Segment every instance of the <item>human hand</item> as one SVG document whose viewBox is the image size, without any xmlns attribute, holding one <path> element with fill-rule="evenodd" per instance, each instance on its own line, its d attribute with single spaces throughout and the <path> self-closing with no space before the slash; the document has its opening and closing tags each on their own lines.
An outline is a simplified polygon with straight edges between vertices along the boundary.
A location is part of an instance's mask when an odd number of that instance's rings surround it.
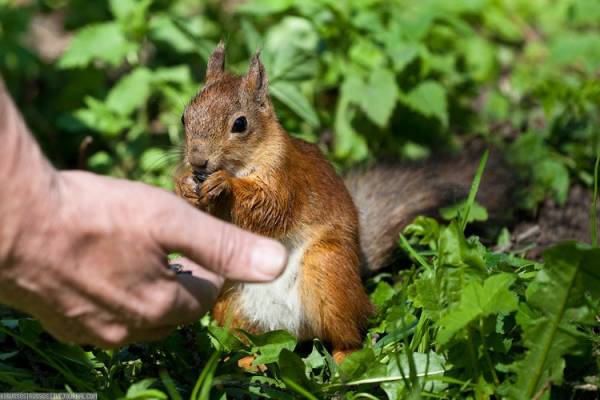
<svg viewBox="0 0 600 400">
<path fill-rule="evenodd" d="M 57 172 L 44 160 L 10 102 L 3 104 L 0 94 L 0 135 L 10 150 L 0 155 L 0 221 L 0 301 L 37 317 L 47 331 L 62 341 L 113 347 L 135 341 L 156 339 L 165 335 L 179 324 L 196 320 L 212 305 L 225 277 L 232 280 L 269 281 L 281 273 L 286 261 L 285 249 L 278 243 L 249 233 L 200 212 L 172 194 L 143 184 L 99 176 L 83 172 Z M 167 267 L 166 255 L 173 250 L 189 257 L 178 262 L 193 273 L 177 275 Z M 18 136 L 9 136 L 18 130 Z"/>
</svg>

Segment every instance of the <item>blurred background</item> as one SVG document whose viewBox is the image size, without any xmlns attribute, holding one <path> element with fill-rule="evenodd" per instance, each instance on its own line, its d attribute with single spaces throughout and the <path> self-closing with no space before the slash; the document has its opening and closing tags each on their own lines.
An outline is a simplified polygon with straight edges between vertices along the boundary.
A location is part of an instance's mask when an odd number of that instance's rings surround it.
<svg viewBox="0 0 600 400">
<path fill-rule="evenodd" d="M 139 180 L 169 188 L 182 143 L 180 117 L 187 102 L 201 88 L 206 59 L 221 37 L 227 44 L 227 68 L 242 74 L 255 50 L 261 48 L 271 83 L 270 89 L 281 123 L 292 134 L 319 144 L 340 169 L 384 155 L 417 160 L 434 152 L 455 151 L 467 140 L 476 135 L 507 149 L 516 170 L 531 182 L 521 206 L 532 210 L 548 194 L 558 203 L 565 203 L 572 182 L 589 188 L 600 129 L 600 3 L 596 0 L 471 0 L 465 1 L 301 0 L 123 0 L 101 1 L 71 0 L 0 0 L 0 72 L 46 153 L 59 168 L 78 168 Z"/>
<path fill-rule="evenodd" d="M 501 398 L 525 350 L 549 331 L 543 323 L 551 313 L 538 304 L 553 307 L 557 298 L 569 299 L 568 324 L 553 327 L 562 333 L 546 349 L 555 364 L 538 364 L 558 384 L 565 369 L 564 392 L 552 390 L 553 398 L 580 398 L 581 388 L 597 399 L 600 344 L 597 325 L 598 297 L 583 299 L 583 275 L 577 275 L 577 291 L 560 279 L 545 278 L 547 269 L 513 254 L 539 257 L 541 246 L 572 238 L 589 242 L 590 209 L 600 134 L 600 0 L 174 0 L 0 0 L 0 74 L 48 157 L 58 168 L 76 168 L 142 181 L 170 189 L 182 146 L 181 114 L 188 101 L 202 86 L 207 58 L 221 38 L 227 42 L 227 69 L 244 74 L 252 53 L 261 48 L 278 117 L 290 134 L 318 144 L 339 170 L 385 157 L 412 161 L 458 151 L 473 139 L 500 147 L 523 182 L 516 215 L 486 248 L 473 237 L 455 236 L 451 267 L 442 269 L 455 282 L 440 289 L 412 268 L 383 273 L 365 284 L 380 312 L 368 331 L 380 358 L 367 350 L 344 370 L 357 380 L 376 373 L 398 377 L 396 348 L 406 345 L 405 321 L 424 321 L 410 343 L 416 343 L 421 365 L 443 365 L 448 372 L 448 391 L 430 391 L 422 396 L 445 398 Z M 158 344 L 141 343 L 110 351 L 59 344 L 48 337 L 36 321 L 0 307 L 0 390 L 70 390 L 102 393 L 100 398 L 168 398 L 154 384 L 175 399 L 201 385 L 208 399 L 213 378 L 242 399 L 265 390 L 269 398 L 298 398 L 274 377 L 286 366 L 270 364 L 267 371 L 240 378 L 235 357 L 252 353 L 206 317 L 196 325 L 181 329 Z M 485 256 L 490 271 L 511 271 L 521 301 L 515 323 L 504 315 L 486 320 L 485 333 L 495 365 L 493 369 L 486 349 L 472 369 L 465 355 L 486 346 L 464 347 L 484 331 L 464 329 L 451 352 L 440 348 L 432 338 L 440 320 L 419 317 L 423 303 L 439 317 L 438 300 L 445 311 L 458 304 L 459 280 L 449 275 Z M 334 366 L 318 342 L 309 356 L 289 361 L 290 376 L 299 377 L 294 371 L 311 370 L 311 384 L 302 373 L 298 381 L 339 398 Z M 295 337 L 273 332 L 255 339 L 253 353 L 295 348 Z M 380 387 L 365 385 L 368 391 L 343 398 L 402 398 L 405 383 L 384 381 Z M 433 220 L 422 220 L 422 246 L 448 230 Z M 234 358 L 217 366 L 222 342 Z M 525 298 L 537 287 L 549 292 L 529 303 Z M 518 373 L 525 385 L 533 368 L 524 363 Z M 483 283 L 479 263 L 468 278 Z M 550 381 L 534 398 L 545 398 Z M 418 305 L 407 310 L 407 294 Z M 575 267 L 558 263 L 561 274 Z M 556 284 L 548 289 L 538 283 L 544 280 Z M 489 362 L 493 377 L 484 375 Z"/>
</svg>

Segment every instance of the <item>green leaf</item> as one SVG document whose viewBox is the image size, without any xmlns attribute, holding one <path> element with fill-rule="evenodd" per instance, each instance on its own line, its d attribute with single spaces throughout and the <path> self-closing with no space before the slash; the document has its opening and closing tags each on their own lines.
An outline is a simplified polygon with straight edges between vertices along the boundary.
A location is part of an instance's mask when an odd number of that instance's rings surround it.
<svg viewBox="0 0 600 400">
<path fill-rule="evenodd" d="M 513 369 L 517 377 L 516 383 L 511 387 L 509 392 L 514 399 L 532 399 L 547 383 L 560 384 L 565 364 L 563 356 L 573 354 L 573 350 L 579 347 L 583 355 L 589 352 L 591 343 L 585 334 L 577 328 L 577 324 L 594 323 L 594 313 L 586 297 L 586 293 L 592 295 L 594 299 L 600 298 L 600 249 L 590 247 L 572 242 L 568 242 L 554 247 L 544 252 L 545 267 L 538 272 L 534 281 L 527 289 L 526 296 L 530 310 L 527 317 L 520 317 L 518 321 L 523 331 L 523 342 L 527 350 L 524 358 L 514 364 Z"/>
<path fill-rule="evenodd" d="M 397 37 L 393 37 L 389 42 L 387 49 L 388 54 L 392 61 L 395 72 L 401 72 L 410 63 L 418 57 L 422 45 L 418 43 L 402 41 L 397 39 Z"/>
<path fill-rule="evenodd" d="M 432 81 L 424 81 L 419 84 L 404 96 L 400 96 L 402 101 L 411 108 L 427 117 L 433 117 L 439 120 L 444 126 L 448 126 L 448 116 L 446 94 L 446 90 L 439 83 Z"/>
<path fill-rule="evenodd" d="M 466 200 L 456 204 L 446 207 L 440 209 L 439 212 L 442 217 L 446 220 L 450 220 L 458 218 L 466 213 Z M 487 209 L 476 202 L 472 205 L 467 218 L 467 222 L 480 221 L 486 221 L 488 217 Z"/>
<path fill-rule="evenodd" d="M 423 385 L 423 389 L 427 391 L 440 391 L 448 386 L 431 378 L 443 376 L 445 372 L 444 366 L 445 362 L 444 357 L 433 352 L 427 353 L 413 352 L 412 355 L 415 369 L 414 373 L 420 386 Z M 393 354 L 387 366 L 386 376 L 380 380 L 384 381 L 382 388 L 387 394 L 389 399 L 404 399 L 403 392 L 406 388 L 405 382 L 402 375 L 408 379 L 410 374 L 410 363 L 406 354 L 397 354 Z M 376 377 L 369 379 L 375 381 Z M 431 379 L 427 380 L 425 378 Z"/>
<path fill-rule="evenodd" d="M 192 37 L 186 33 L 177 25 L 171 17 L 165 14 L 156 14 L 150 21 L 150 36 L 155 40 L 167 43 L 175 51 L 182 53 L 198 53 L 198 48 Z"/>
<path fill-rule="evenodd" d="M 145 104 L 151 93 L 151 87 L 152 75 L 151 71 L 144 67 L 139 67 L 123 77 L 119 81 L 110 91 L 106 99 L 106 106 L 116 113 L 124 116 L 128 115 Z"/>
<path fill-rule="evenodd" d="M 374 376 L 380 376 L 385 374 L 385 365 L 379 363 L 376 358 L 373 349 L 366 348 L 352 353 L 346 357 L 338 369 L 342 383 Z"/>
<path fill-rule="evenodd" d="M 153 0 L 110 0 L 109 4 L 111 11 L 116 18 L 121 20 L 125 20 L 129 19 L 136 14 L 143 12 L 149 7 Z"/>
<path fill-rule="evenodd" d="M 153 81 L 159 83 L 166 83 L 164 82 L 176 83 L 182 85 L 188 85 L 192 83 L 192 77 L 191 72 L 189 66 L 185 65 L 178 65 L 180 66 L 158 68 L 152 72 L 152 77 Z"/>
<path fill-rule="evenodd" d="M 369 79 L 360 92 L 354 94 L 360 96 L 360 105 L 362 109 L 371 120 L 380 127 L 385 127 L 389 120 L 395 107 L 398 94 L 398 90 L 394 73 L 388 69 L 383 68 L 379 68 L 371 72 Z"/>
<path fill-rule="evenodd" d="M 518 299 L 515 293 L 508 289 L 514 283 L 515 278 L 512 274 L 504 273 L 500 273 L 486 279 L 482 285 L 477 282 L 471 282 L 465 286 L 458 307 L 452 310 L 438 321 L 440 328 L 437 337 L 437 341 L 438 345 L 442 346 L 446 344 L 460 331 L 472 322 L 489 315 L 502 313 L 506 314 L 516 310 L 518 303 Z"/>
<path fill-rule="evenodd" d="M 374 70 L 383 66 L 385 62 L 385 55 L 382 50 L 371 41 L 366 39 L 361 39 L 352 44 L 351 48 L 349 50 L 348 55 L 353 63 L 364 67 L 369 70 Z"/>
<path fill-rule="evenodd" d="M 570 182 L 568 170 L 561 162 L 551 159 L 544 159 L 535 166 L 534 173 L 534 180 L 542 184 L 549 189 L 550 189 L 556 201 L 562 205 L 566 201 Z"/>
<path fill-rule="evenodd" d="M 289 8 L 294 4 L 294 0 L 252 0 L 254 1 L 243 2 L 237 7 L 236 11 L 247 14 L 260 15 L 262 16 L 274 14 L 285 11 Z"/>
<path fill-rule="evenodd" d="M 303 94 L 299 91 L 297 86 L 288 82 L 282 81 L 278 81 L 270 85 L 270 92 L 273 96 L 286 105 L 299 116 L 310 125 L 315 128 L 320 125 L 319 119 L 315 111 L 312 106 Z"/>
<path fill-rule="evenodd" d="M 440 232 L 440 225 L 436 219 L 424 216 L 418 216 L 415 220 L 404 229 L 404 234 L 412 237 L 419 238 L 418 243 L 429 247 L 434 250 L 437 248 L 437 244 Z"/>
<path fill-rule="evenodd" d="M 296 338 L 286 331 L 280 330 L 271 331 L 261 335 L 253 335 L 247 332 L 244 333 L 253 345 L 252 350 L 254 353 L 258 353 L 258 355 L 253 362 L 253 365 L 266 364 L 272 363 L 277 361 L 281 352 L 285 349 L 293 351 L 296 346 Z"/>
<path fill-rule="evenodd" d="M 59 60 L 58 65 L 61 68 L 68 68 L 85 67 L 95 60 L 102 61 L 110 65 L 116 66 L 120 64 L 128 54 L 137 51 L 138 45 L 127 40 L 119 25 L 114 22 L 109 22 L 105 23 L 92 24 L 85 27 L 78 31 L 69 46 L 67 50 Z"/>
<path fill-rule="evenodd" d="M 441 230 L 438 242 L 438 263 L 440 266 L 471 267 L 485 272 L 485 264 L 484 260 L 485 252 L 485 248 L 478 242 L 469 240 L 467 241 L 461 229 L 456 221 L 452 221 L 450 225 Z"/>
<path fill-rule="evenodd" d="M 140 158 L 140 167 L 145 171 L 160 171 L 165 165 L 167 158 L 168 153 L 164 149 L 153 147 L 148 149 L 143 152 Z"/>
<path fill-rule="evenodd" d="M 133 121 L 126 117 L 117 113 L 113 110 L 109 108 L 103 103 L 91 97 L 86 97 L 84 101 L 85 101 L 87 108 L 78 110 L 74 113 L 75 117 L 92 129 L 102 133 L 104 136 L 109 137 L 115 136 L 127 128 L 133 126 Z"/>
<path fill-rule="evenodd" d="M 380 307 L 384 305 L 395 295 L 395 292 L 391 285 L 384 281 L 380 281 L 377 285 L 376 289 L 371 293 L 370 297 L 372 301 L 376 306 Z"/>
<path fill-rule="evenodd" d="M 368 149 L 366 141 L 364 137 L 354 130 L 351 122 L 354 116 L 354 113 L 351 107 L 351 102 L 355 102 L 354 98 L 360 101 L 359 93 L 362 89 L 362 81 L 357 75 L 351 74 L 343 82 L 341 88 L 341 94 L 338 99 L 335 114 L 335 122 L 334 124 L 336 137 L 335 144 L 335 156 L 339 158 L 355 161 L 364 160 L 368 154 Z"/>
<path fill-rule="evenodd" d="M 303 388 L 309 390 L 313 389 L 316 385 L 309 381 L 306 374 L 306 367 L 301 358 L 289 349 L 282 349 L 278 357 L 277 362 L 285 382 L 288 383 L 291 381 Z"/>
<path fill-rule="evenodd" d="M 129 400 L 132 399 L 140 400 L 145 399 L 168 399 L 167 395 L 161 391 L 154 389 L 149 389 L 150 386 L 155 383 L 156 379 L 152 378 L 147 378 L 132 385 L 128 388 L 125 398 Z"/>
<path fill-rule="evenodd" d="M 104 151 L 99 151 L 90 156 L 87 161 L 87 165 L 90 170 L 94 172 L 104 174 L 108 174 L 114 164 L 114 161 L 110 154 Z"/>
<path fill-rule="evenodd" d="M 232 333 L 230 329 L 216 325 L 209 325 L 208 330 L 212 336 L 216 339 L 215 347 L 222 348 L 226 351 L 235 351 L 243 349 L 246 347 L 235 334 Z"/>
</svg>

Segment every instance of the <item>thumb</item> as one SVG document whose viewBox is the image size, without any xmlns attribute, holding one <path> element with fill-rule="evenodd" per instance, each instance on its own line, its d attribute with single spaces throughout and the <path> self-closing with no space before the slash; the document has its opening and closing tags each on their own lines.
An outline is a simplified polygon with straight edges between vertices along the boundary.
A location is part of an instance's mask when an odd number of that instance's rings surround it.
<svg viewBox="0 0 600 400">
<path fill-rule="evenodd" d="M 259 282 L 271 281 L 281 274 L 287 262 L 287 252 L 284 246 L 274 240 L 265 238 L 243 230 L 231 224 L 222 221 L 194 208 L 182 200 L 172 195 L 172 202 L 168 206 L 169 220 L 158 226 L 155 238 L 167 251 L 176 251 L 181 253 L 205 268 L 232 280 Z"/>
</svg>

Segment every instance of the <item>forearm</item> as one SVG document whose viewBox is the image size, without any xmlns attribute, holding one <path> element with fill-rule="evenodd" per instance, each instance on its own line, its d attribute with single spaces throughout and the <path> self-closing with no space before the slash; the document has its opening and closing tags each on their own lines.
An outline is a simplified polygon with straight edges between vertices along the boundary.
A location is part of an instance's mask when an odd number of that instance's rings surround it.
<svg viewBox="0 0 600 400">
<path fill-rule="evenodd" d="M 56 179 L 56 171 L 45 158 L 26 126 L 4 86 L 0 77 L 0 268 L 10 263 L 15 256 L 18 238 L 23 235 L 23 228 L 28 225 L 35 224 L 38 211 L 48 199 L 49 189 L 54 183 Z"/>
</svg>

